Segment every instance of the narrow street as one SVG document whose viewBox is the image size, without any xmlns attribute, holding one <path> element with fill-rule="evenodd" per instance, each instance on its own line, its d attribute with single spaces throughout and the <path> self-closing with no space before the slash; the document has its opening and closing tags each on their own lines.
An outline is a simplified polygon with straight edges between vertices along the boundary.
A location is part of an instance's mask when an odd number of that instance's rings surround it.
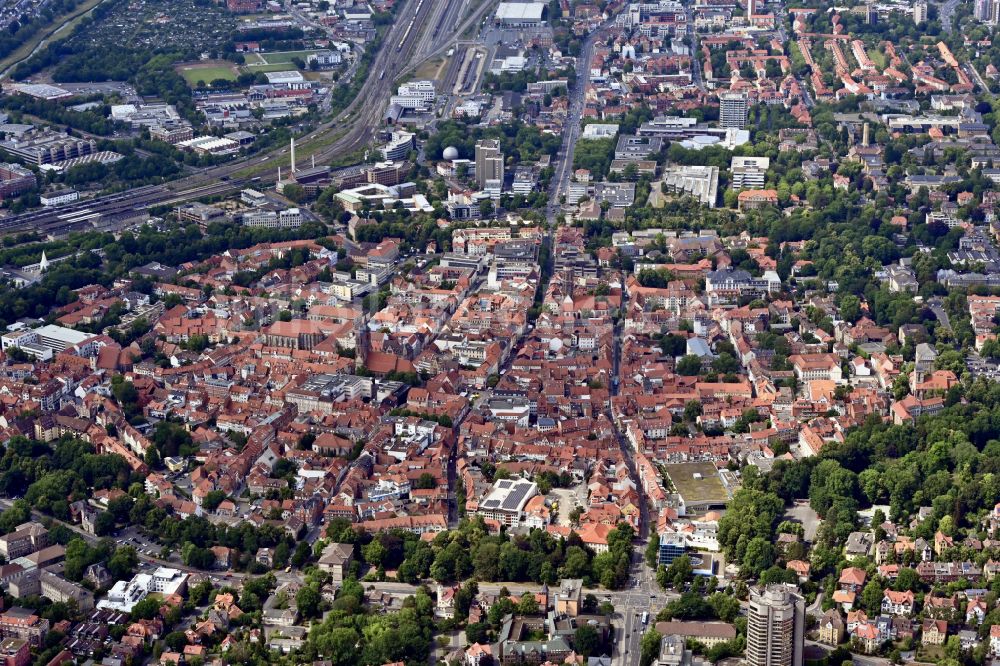
<svg viewBox="0 0 1000 666">
<path fill-rule="evenodd" d="M 953 332 L 948 314 L 947 313 L 943 306 L 943 300 L 939 297 L 935 297 L 928 300 L 928 305 L 935 316 L 943 327 L 950 332 Z"/>
<path fill-rule="evenodd" d="M 641 484 L 634 458 L 634 452 L 625 436 L 613 418 L 613 414 L 609 411 L 608 416 L 612 422 L 619 445 L 622 451 L 625 462 L 629 469 L 630 476 L 635 483 L 637 492 L 640 498 L 640 532 L 638 536 L 640 546 L 644 547 L 650 534 L 649 526 L 650 518 L 648 507 L 648 499 Z M 611 390 L 612 402 L 618 396 L 621 385 L 621 358 L 623 342 L 625 316 L 627 309 L 627 296 L 623 286 L 622 301 L 619 320 L 614 327 L 613 358 L 613 373 Z"/>
<path fill-rule="evenodd" d="M 647 619 L 650 623 L 657 610 L 671 597 L 658 589 L 654 573 L 644 563 L 644 550 L 649 527 L 649 515 L 646 497 L 640 485 L 632 453 L 622 433 L 615 425 L 615 435 L 632 479 L 636 484 L 640 499 L 640 532 L 631 561 L 629 587 L 624 590 L 599 593 L 595 591 L 601 601 L 609 601 L 616 607 L 612 622 L 616 633 L 612 656 L 614 664 L 624 666 L 638 662 L 641 638 L 648 625 L 643 623 L 643 614 L 648 612 Z M 554 234 L 562 208 L 561 201 L 569 187 L 573 172 L 573 158 L 576 146 L 582 132 L 582 119 L 594 48 L 603 31 L 612 22 L 607 22 L 586 37 L 576 64 L 577 83 L 569 93 L 569 110 L 563 134 L 563 143 L 556 157 L 547 213 L 548 224 L 549 262 L 553 262 L 555 254 Z M 616 397 L 620 384 L 620 362 L 625 302 L 623 294 L 621 317 L 614 327 L 613 371 L 611 395 Z M 508 586 L 514 594 L 514 586 Z M 613 421 L 610 411 L 607 415 Z"/>
</svg>

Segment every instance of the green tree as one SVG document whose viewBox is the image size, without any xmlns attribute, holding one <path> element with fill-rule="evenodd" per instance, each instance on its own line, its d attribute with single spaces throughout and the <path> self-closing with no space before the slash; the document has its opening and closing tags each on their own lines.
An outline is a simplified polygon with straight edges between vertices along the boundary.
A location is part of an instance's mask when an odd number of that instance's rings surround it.
<svg viewBox="0 0 1000 666">
<path fill-rule="evenodd" d="M 919 591 L 921 583 L 919 575 L 912 567 L 901 567 L 893 587 L 898 591 Z"/>
<path fill-rule="evenodd" d="M 414 486 L 417 489 L 421 489 L 428 490 L 437 487 L 437 481 L 433 474 L 424 471 L 417 480 Z"/>
<path fill-rule="evenodd" d="M 185 645 L 187 645 L 187 639 L 185 633 L 181 631 L 175 631 L 168 634 L 164 637 L 164 644 L 173 651 L 178 652 L 182 651 Z"/>
<path fill-rule="evenodd" d="M 117 549 L 112 557 L 108 560 L 108 572 L 117 580 L 121 580 L 127 578 L 133 574 L 138 564 L 138 557 L 134 548 L 130 546 L 125 546 Z"/>
<path fill-rule="evenodd" d="M 877 614 L 881 606 L 882 599 L 884 594 L 882 585 L 880 585 L 878 581 L 873 579 L 869 581 L 863 589 L 861 597 L 862 605 L 869 614 Z"/>
<path fill-rule="evenodd" d="M 316 618 L 319 614 L 321 599 L 320 593 L 313 585 L 309 584 L 300 588 L 296 595 L 296 605 L 300 614 L 307 619 Z"/>
<path fill-rule="evenodd" d="M 114 516 L 110 511 L 103 511 L 97 514 L 94 524 L 94 531 L 97 536 L 107 536 L 113 533 L 116 526 Z"/>
<path fill-rule="evenodd" d="M 536 615 L 539 611 L 539 604 L 533 593 L 525 592 L 521 597 L 518 604 L 518 612 L 523 615 Z"/>
<path fill-rule="evenodd" d="M 359 635 L 352 627 L 332 627 L 328 630 L 322 631 L 315 629 L 309 632 L 308 640 L 315 649 L 327 659 L 337 666 L 353 666 L 357 660 L 357 648 L 359 641 Z"/>
<path fill-rule="evenodd" d="M 655 629 L 649 629 L 643 636 L 641 641 L 640 660 L 640 666 L 650 666 L 658 659 L 662 637 Z"/>
<path fill-rule="evenodd" d="M 595 628 L 588 624 L 583 624 L 577 628 L 574 637 L 574 648 L 576 652 L 582 655 L 585 659 L 596 653 L 600 647 L 600 638 Z"/>
<path fill-rule="evenodd" d="M 775 549 L 772 543 L 762 537 L 758 536 L 751 539 L 747 542 L 746 550 L 741 562 L 741 574 L 745 576 L 755 577 L 774 563 L 775 557 Z"/>
<path fill-rule="evenodd" d="M 382 565 L 387 553 L 380 539 L 375 538 L 368 544 L 362 547 L 362 553 L 365 560 L 368 564 L 376 568 Z"/>
<path fill-rule="evenodd" d="M 161 601 L 155 597 L 148 597 L 136 603 L 131 610 L 130 615 L 133 620 L 140 619 L 153 619 L 158 615 Z"/>
<path fill-rule="evenodd" d="M 693 579 L 693 568 L 691 562 L 690 557 L 686 555 L 682 555 L 674 560 L 664 571 L 664 580 L 671 585 L 675 587 L 682 587 Z"/>
<path fill-rule="evenodd" d="M 755 537 L 773 541 L 774 529 L 784 510 L 784 502 L 774 492 L 766 492 L 746 485 L 737 491 L 730 502 L 727 510 L 719 522 L 719 543 L 728 558 L 732 561 L 742 561 L 749 541 Z"/>
<path fill-rule="evenodd" d="M 227 496 L 225 492 L 220 490 L 213 490 L 206 494 L 202 501 L 202 508 L 206 511 L 213 512 L 225 500 Z"/>
<path fill-rule="evenodd" d="M 701 372 L 701 358 L 695 355 L 686 355 L 677 362 L 676 369 L 678 374 L 685 376 L 698 376 Z"/>
<path fill-rule="evenodd" d="M 650 538 L 647 544 L 644 554 L 646 562 L 649 567 L 656 567 L 658 562 L 659 554 L 659 540 L 656 538 Z"/>
</svg>

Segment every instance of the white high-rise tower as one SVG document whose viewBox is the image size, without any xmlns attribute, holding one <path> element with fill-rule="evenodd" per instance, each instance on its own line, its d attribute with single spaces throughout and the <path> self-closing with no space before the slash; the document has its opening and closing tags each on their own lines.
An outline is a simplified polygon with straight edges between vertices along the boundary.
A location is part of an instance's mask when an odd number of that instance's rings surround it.
<svg viewBox="0 0 1000 666">
<path fill-rule="evenodd" d="M 776 584 L 751 590 L 747 621 L 746 666 L 803 666 L 805 620 L 804 601 L 794 586 Z"/>
</svg>

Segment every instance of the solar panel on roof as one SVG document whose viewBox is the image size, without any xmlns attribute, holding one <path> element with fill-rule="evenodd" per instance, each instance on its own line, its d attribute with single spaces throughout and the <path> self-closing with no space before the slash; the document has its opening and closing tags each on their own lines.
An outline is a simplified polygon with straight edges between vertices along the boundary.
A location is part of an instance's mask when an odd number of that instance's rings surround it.
<svg viewBox="0 0 1000 666">
<path fill-rule="evenodd" d="M 503 509 L 512 511 L 517 510 L 524 498 L 530 486 L 527 484 L 519 484 L 510 492 L 504 501 L 503 505 Z"/>
</svg>

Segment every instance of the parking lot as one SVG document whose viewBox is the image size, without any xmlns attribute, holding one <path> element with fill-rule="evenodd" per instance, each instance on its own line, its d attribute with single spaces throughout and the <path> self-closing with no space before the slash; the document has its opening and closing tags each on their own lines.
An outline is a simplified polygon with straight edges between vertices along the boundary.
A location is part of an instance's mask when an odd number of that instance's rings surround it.
<svg viewBox="0 0 1000 666">
<path fill-rule="evenodd" d="M 571 522 L 569 516 L 576 507 L 586 505 L 587 497 L 587 489 L 585 484 L 579 484 L 572 489 L 558 488 L 552 489 L 549 494 L 558 502 L 557 521 L 560 526 L 571 527 Z"/>
<path fill-rule="evenodd" d="M 160 558 L 163 548 L 158 544 L 142 535 L 137 527 L 132 526 L 122 530 L 119 534 L 118 539 L 119 544 L 132 546 L 139 553 L 151 557 Z"/>
<path fill-rule="evenodd" d="M 786 512 L 784 518 L 802 524 L 804 529 L 804 537 L 805 541 L 814 542 L 818 527 L 821 521 L 818 515 L 809 505 L 808 500 L 797 500 L 793 504 Z"/>
</svg>

